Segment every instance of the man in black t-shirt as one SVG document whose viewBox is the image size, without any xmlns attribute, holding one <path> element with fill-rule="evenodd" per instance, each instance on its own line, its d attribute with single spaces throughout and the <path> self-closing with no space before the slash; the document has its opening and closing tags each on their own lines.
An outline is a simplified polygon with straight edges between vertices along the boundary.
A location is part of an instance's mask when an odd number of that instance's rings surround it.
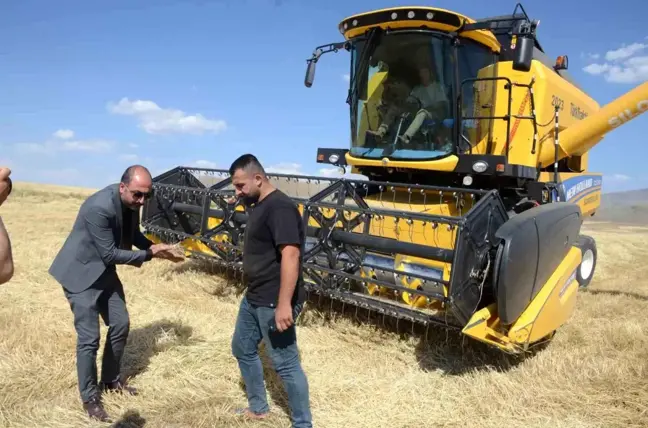
<svg viewBox="0 0 648 428">
<path fill-rule="evenodd" d="M 232 351 L 237 360 L 245 383 L 249 407 L 238 412 L 256 419 L 266 418 L 269 411 L 261 361 L 258 354 L 258 345 L 263 340 L 269 352 L 274 368 L 282 379 L 288 396 L 293 428 L 312 428 L 308 382 L 300 363 L 294 323 L 302 309 L 304 300 L 301 271 L 301 255 L 305 234 L 300 214 L 294 202 L 282 192 L 271 185 L 260 163 L 253 155 L 248 154 L 240 157 L 229 167 L 237 197 L 248 209 L 244 243 L 243 269 L 247 279 L 247 291 L 241 303 L 232 341 Z"/>
</svg>

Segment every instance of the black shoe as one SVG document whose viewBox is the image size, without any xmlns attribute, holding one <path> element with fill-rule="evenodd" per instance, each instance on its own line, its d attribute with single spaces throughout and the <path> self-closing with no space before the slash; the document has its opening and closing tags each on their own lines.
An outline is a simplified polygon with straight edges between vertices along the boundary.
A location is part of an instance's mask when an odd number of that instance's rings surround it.
<svg viewBox="0 0 648 428">
<path fill-rule="evenodd" d="M 103 407 L 100 399 L 96 396 L 83 403 L 83 407 L 86 412 L 90 418 L 98 420 L 104 422 L 112 422 L 109 416 Z"/>
</svg>

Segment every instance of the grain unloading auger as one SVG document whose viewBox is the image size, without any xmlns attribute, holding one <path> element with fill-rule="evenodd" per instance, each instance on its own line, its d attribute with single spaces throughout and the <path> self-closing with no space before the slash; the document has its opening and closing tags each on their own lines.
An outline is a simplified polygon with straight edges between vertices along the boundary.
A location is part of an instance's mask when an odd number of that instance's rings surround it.
<svg viewBox="0 0 648 428">
<path fill-rule="evenodd" d="M 308 236 L 304 251 L 304 277 L 309 294 L 323 296 L 360 308 L 425 325 L 437 324 L 460 330 L 468 336 L 508 352 L 519 352 L 550 337 L 573 313 L 577 290 L 591 282 L 597 255 L 594 239 L 580 233 L 583 218 L 594 214 L 600 203 L 602 175 L 588 172 L 588 152 L 609 131 L 648 110 L 648 82 L 641 85 L 602 108 L 576 85 L 568 74 L 566 55 L 551 63 L 536 39 L 536 27 L 519 4 L 512 15 L 475 21 L 450 11 L 423 7 L 400 7 L 351 16 L 339 25 L 346 41 L 317 48 L 308 64 L 305 86 L 312 86 L 315 65 L 323 53 L 345 49 L 351 53 L 349 96 L 351 149 L 318 149 L 317 162 L 351 167 L 352 172 L 367 176 L 368 180 L 269 174 L 273 184 L 294 198 L 302 212 Z M 188 253 L 240 271 L 246 215 L 242 207 L 228 202 L 233 193 L 226 170 L 178 167 L 154 179 L 156 196 L 145 205 L 142 224 L 153 239 L 182 243 Z"/>
</svg>

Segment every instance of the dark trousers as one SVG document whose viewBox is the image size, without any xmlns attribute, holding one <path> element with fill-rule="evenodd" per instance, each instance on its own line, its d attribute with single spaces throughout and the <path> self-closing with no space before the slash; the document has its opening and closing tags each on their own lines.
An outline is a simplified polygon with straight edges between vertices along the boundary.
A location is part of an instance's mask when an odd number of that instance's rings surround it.
<svg viewBox="0 0 648 428">
<path fill-rule="evenodd" d="M 107 383 L 119 380 L 121 361 L 129 332 L 130 324 L 129 316 L 126 306 L 123 286 L 115 271 L 107 270 L 91 287 L 81 293 L 72 293 L 64 290 L 74 316 L 74 324 L 77 335 L 77 345 L 76 349 L 78 384 L 80 394 L 82 401 L 86 402 L 98 393 L 96 357 L 100 342 L 100 334 L 99 315 L 108 329 L 105 348 L 102 361 L 101 381 Z"/>
<path fill-rule="evenodd" d="M 299 359 L 295 325 L 282 332 L 269 332 L 269 324 L 274 322 L 275 309 L 268 307 L 257 307 L 250 304 L 244 296 L 241 302 L 232 340 L 232 351 L 238 362 L 239 367 L 246 386 L 246 391 L 250 411 L 260 414 L 268 412 L 269 408 L 266 393 L 262 363 L 258 354 L 258 346 L 263 341 L 271 359 L 273 367 L 282 380 L 286 391 L 291 412 L 292 428 L 312 428 L 312 419 L 309 398 L 309 385 Z M 293 309 L 293 319 L 296 320 L 302 310 L 302 304 Z"/>
</svg>

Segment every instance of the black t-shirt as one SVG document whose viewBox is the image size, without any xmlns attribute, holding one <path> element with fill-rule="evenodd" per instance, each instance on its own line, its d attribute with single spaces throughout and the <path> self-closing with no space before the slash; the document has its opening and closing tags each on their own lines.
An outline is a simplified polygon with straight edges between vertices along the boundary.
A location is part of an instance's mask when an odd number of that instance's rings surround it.
<svg viewBox="0 0 648 428">
<path fill-rule="evenodd" d="M 287 244 L 297 244 L 303 251 L 304 233 L 302 219 L 295 203 L 286 195 L 278 189 L 272 192 L 248 211 L 248 217 L 245 230 L 243 263 L 243 267 L 247 281 L 247 299 L 252 305 L 275 307 L 278 303 L 280 284 L 281 258 L 280 246 Z M 302 254 L 300 258 L 299 274 L 292 300 L 292 304 L 302 303 L 304 299 L 303 292 L 301 266 Z"/>
</svg>

